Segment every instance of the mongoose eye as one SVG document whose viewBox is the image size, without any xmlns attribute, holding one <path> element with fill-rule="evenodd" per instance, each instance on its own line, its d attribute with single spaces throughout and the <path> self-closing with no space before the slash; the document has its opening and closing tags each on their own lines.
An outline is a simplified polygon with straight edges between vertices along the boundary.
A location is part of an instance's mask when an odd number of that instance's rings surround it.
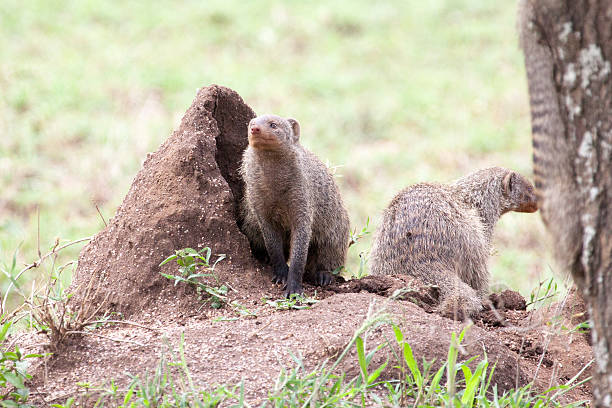
<svg viewBox="0 0 612 408">
<path fill-rule="evenodd" d="M 274 122 L 270 122 L 270 126 L 272 129 L 276 129 L 277 128 L 277 124 Z"/>
</svg>

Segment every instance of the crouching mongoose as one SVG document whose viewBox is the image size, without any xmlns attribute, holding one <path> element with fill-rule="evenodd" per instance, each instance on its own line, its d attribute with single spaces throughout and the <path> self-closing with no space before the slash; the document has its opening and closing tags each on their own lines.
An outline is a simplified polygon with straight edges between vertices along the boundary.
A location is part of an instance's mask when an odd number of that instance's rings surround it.
<svg viewBox="0 0 612 408">
<path fill-rule="evenodd" d="M 263 115 L 251 120 L 248 127 L 249 145 L 243 155 L 241 171 L 246 187 L 242 205 L 243 231 L 250 240 L 253 252 L 261 254 L 267 252 L 274 274 L 273 283 L 286 283 L 286 296 L 302 292 L 302 279 L 304 275 L 316 284 L 326 285 L 332 281 L 331 272 L 344 264 L 348 247 L 349 231 L 349 218 L 336 185 L 326 166 L 312 153 L 299 144 L 300 128 L 298 121 L 273 115 Z"/>
<path fill-rule="evenodd" d="M 524 212 L 534 212 L 538 209 L 532 184 L 518 173 L 499 167 L 494 167 L 477 171 L 446 185 L 442 184 L 420 183 L 407 188 L 396 195 L 384 212 L 382 224 L 378 229 L 371 252 L 370 265 L 372 274 L 409 274 L 439 287 L 441 292 L 440 312 L 447 316 L 456 316 L 461 319 L 480 311 L 489 288 L 489 274 L 487 266 L 494 226 L 501 215 L 509 211 Z"/>
</svg>

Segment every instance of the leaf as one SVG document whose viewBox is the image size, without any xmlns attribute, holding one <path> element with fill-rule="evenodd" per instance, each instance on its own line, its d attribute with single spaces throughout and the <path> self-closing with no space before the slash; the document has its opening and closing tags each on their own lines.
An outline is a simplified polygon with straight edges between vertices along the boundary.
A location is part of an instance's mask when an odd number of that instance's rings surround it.
<svg viewBox="0 0 612 408">
<path fill-rule="evenodd" d="M 414 358 L 412 350 L 410 346 L 407 342 L 404 342 L 404 358 L 412 374 L 416 384 L 420 387 L 422 383 L 422 376 L 419 369 L 417 364 Z"/>
<path fill-rule="evenodd" d="M 211 248 L 207 247 L 206 247 L 202 249 L 199 254 L 203 253 L 201 252 L 206 252 L 206 255 L 202 258 L 203 257 L 199 257 L 204 260 L 208 266 L 210 258 L 212 252 Z"/>
<path fill-rule="evenodd" d="M 1 330 L 0 331 L 0 343 L 4 341 L 7 333 L 12 324 L 13 323 L 9 321 L 9 322 L 4 323 Z"/>
<path fill-rule="evenodd" d="M 482 374 L 488 363 L 486 359 L 480 362 L 477 367 L 474 373 L 471 377 L 469 381 L 466 380 L 466 387 L 463 395 L 461 399 L 461 402 L 469 407 L 472 407 L 474 401 L 474 397 L 479 384 L 482 380 Z"/>
<path fill-rule="evenodd" d="M 402 339 L 403 341 L 403 334 L 399 328 L 398 326 L 394 325 L 392 326 L 394 331 L 397 342 L 401 345 Z"/>
<path fill-rule="evenodd" d="M 373 373 L 369 375 L 367 381 L 367 385 L 371 385 L 381 374 L 382 372 L 386 367 L 388 363 L 388 360 L 384 363 L 373 372 Z"/>
<path fill-rule="evenodd" d="M 465 379 L 466 383 L 469 382 L 472 375 L 471 371 L 467 365 L 466 365 L 467 363 L 463 364 L 462 363 L 460 367 L 463 372 Z"/>
<path fill-rule="evenodd" d="M 426 400 L 429 400 L 433 394 L 438 392 L 438 387 L 443 374 L 444 374 L 446 364 L 445 362 L 438 370 L 434 376 L 429 387 L 429 391 L 428 391 Z"/>
<path fill-rule="evenodd" d="M 167 263 L 177 258 L 178 256 L 175 254 L 170 256 L 160 263 L 159 266 L 162 266 Z"/>
<path fill-rule="evenodd" d="M 18 389 L 25 388 L 25 384 L 23 383 L 23 379 L 19 376 L 12 372 L 6 372 L 5 371 L 4 376 L 7 381 Z"/>
<path fill-rule="evenodd" d="M 369 352 L 367 356 L 366 357 L 366 361 L 367 365 L 369 365 L 373 358 L 376 352 L 387 346 L 387 343 L 385 342 L 380 344 L 376 347 L 376 348 Z"/>
<path fill-rule="evenodd" d="M 128 390 L 124 398 L 124 405 L 127 405 L 130 401 L 134 391 L 134 386 L 136 385 L 132 385 Z"/>
<path fill-rule="evenodd" d="M 366 382 L 367 376 L 367 364 L 365 359 L 364 346 L 363 339 L 359 336 L 355 340 L 358 357 L 358 360 L 362 376 L 363 381 Z"/>
</svg>

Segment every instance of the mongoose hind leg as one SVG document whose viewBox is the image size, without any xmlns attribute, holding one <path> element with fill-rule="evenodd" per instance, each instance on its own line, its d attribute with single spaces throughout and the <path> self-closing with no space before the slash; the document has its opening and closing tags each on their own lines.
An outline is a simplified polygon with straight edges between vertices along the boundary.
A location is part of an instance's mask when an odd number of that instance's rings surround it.
<svg viewBox="0 0 612 408">
<path fill-rule="evenodd" d="M 254 245 L 251 242 L 250 246 L 251 252 L 254 258 L 261 262 L 265 264 L 269 264 L 270 262 L 270 258 L 267 251 L 264 246 L 260 246 Z"/>
<path fill-rule="evenodd" d="M 320 286 L 326 286 L 330 284 L 333 280 L 333 277 L 331 273 L 327 271 L 317 271 L 316 274 L 316 283 Z"/>
<path fill-rule="evenodd" d="M 335 260 L 336 264 L 338 259 L 344 259 L 345 255 L 333 253 L 330 249 L 333 245 L 329 244 L 323 245 L 321 246 L 314 242 L 311 242 L 308 255 L 308 261 L 305 270 L 305 274 L 304 278 L 314 285 L 321 286 L 328 286 L 334 279 L 332 273 L 335 268 L 331 267 L 330 262 L 322 262 L 325 260 Z"/>
<path fill-rule="evenodd" d="M 319 270 L 310 270 L 305 274 L 304 278 L 310 283 L 319 286 L 326 286 L 330 284 L 334 279 L 334 278 L 331 272 L 327 270 L 317 269 Z"/>
<path fill-rule="evenodd" d="M 247 237 L 250 245 L 251 253 L 257 260 L 265 264 L 269 264 L 270 260 L 260 228 L 258 221 L 252 210 L 249 209 L 248 204 L 245 199 L 241 204 L 241 211 L 239 217 L 239 224 L 242 231 Z"/>
<path fill-rule="evenodd" d="M 483 309 L 482 297 L 471 287 L 460 279 L 458 276 L 451 272 L 438 273 L 436 277 L 438 284 L 441 289 L 441 301 L 439 305 L 436 309 L 437 312 L 446 317 L 456 320 L 464 320 L 475 315 Z"/>
</svg>

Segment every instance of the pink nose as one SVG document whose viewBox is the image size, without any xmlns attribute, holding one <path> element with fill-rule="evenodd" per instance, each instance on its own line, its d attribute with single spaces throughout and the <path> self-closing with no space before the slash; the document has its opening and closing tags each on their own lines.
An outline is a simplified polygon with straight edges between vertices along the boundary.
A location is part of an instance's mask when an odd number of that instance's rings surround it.
<svg viewBox="0 0 612 408">
<path fill-rule="evenodd" d="M 252 131 L 250 132 L 254 134 L 256 133 L 260 133 L 260 128 L 257 126 L 253 126 L 249 129 Z"/>
</svg>

